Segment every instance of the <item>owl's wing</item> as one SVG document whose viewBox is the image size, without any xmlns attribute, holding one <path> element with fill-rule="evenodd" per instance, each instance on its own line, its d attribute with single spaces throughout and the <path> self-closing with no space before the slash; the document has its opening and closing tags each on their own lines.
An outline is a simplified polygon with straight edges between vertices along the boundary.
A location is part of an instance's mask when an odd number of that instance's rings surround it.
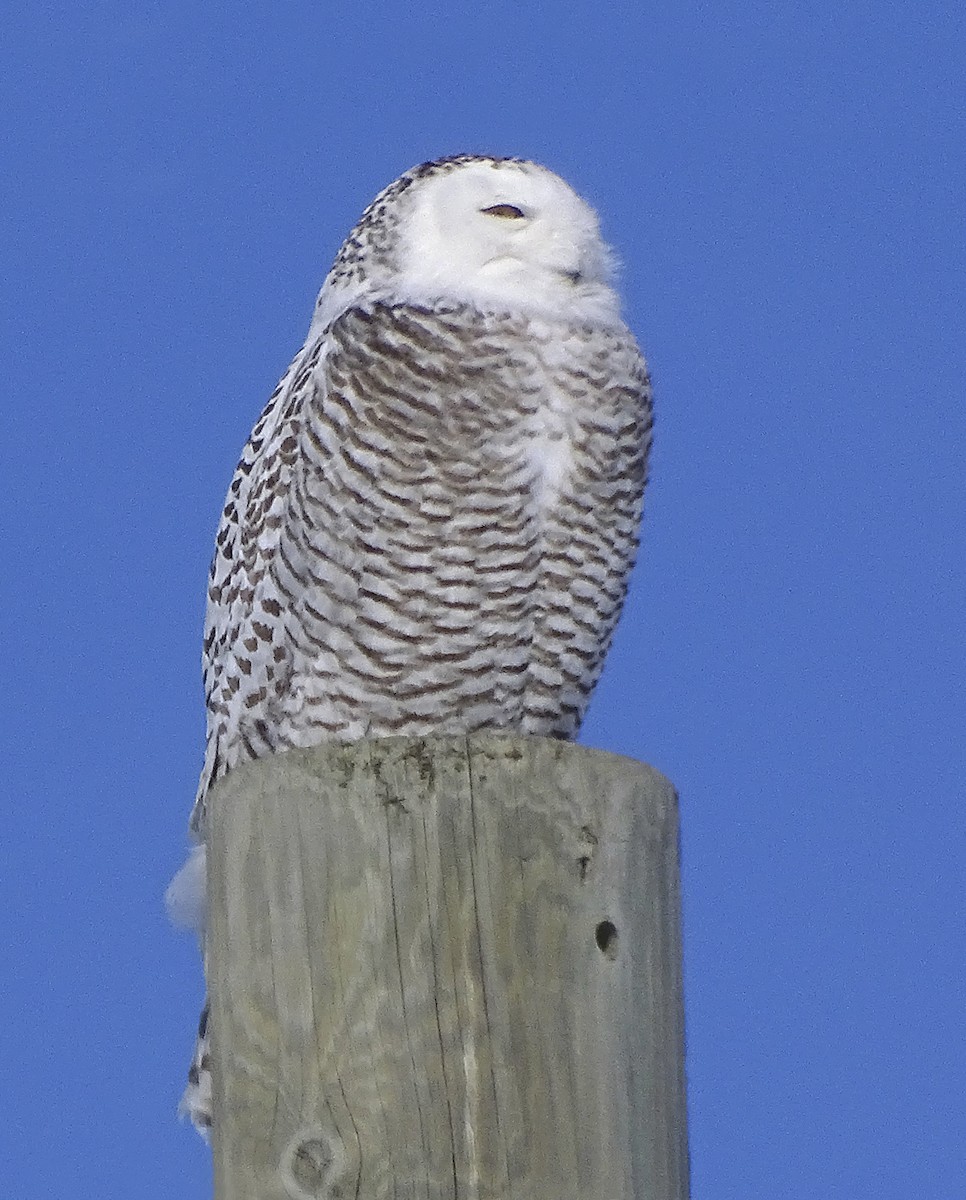
<svg viewBox="0 0 966 1200">
<path fill-rule="evenodd" d="M 259 710 L 281 684 L 286 660 L 285 603 L 270 565 L 278 546 L 291 489 L 299 413 L 325 348 L 325 335 L 311 338 L 296 356 L 270 398 L 246 444 L 228 490 L 219 525 L 209 578 L 202 661 L 207 713 L 206 753 L 190 824 L 193 835 L 204 837 L 205 800 L 212 785 L 233 765 L 274 748 L 270 723 L 259 718 Z"/>
</svg>

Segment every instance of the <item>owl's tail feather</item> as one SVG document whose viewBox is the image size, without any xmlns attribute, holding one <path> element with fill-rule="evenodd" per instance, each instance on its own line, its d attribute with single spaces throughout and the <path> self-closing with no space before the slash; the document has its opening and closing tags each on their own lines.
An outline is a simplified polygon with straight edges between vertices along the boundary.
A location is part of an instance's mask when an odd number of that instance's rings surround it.
<svg viewBox="0 0 966 1200">
<path fill-rule="evenodd" d="M 188 1074 L 188 1082 L 179 1105 L 179 1115 L 189 1118 L 197 1131 L 207 1143 L 210 1139 L 210 1130 L 212 1123 L 212 1088 L 208 1033 L 209 1004 L 206 1000 L 200 1019 L 197 1039 L 191 1065 Z"/>
<path fill-rule="evenodd" d="M 165 897 L 169 915 L 175 924 L 196 930 L 204 957 L 206 913 L 206 860 L 204 844 L 199 844 L 191 850 L 187 861 L 175 876 L 168 888 Z M 209 1004 L 206 998 L 199 1024 L 198 1034 L 188 1077 L 188 1082 L 179 1106 L 179 1115 L 189 1118 L 202 1137 L 207 1141 L 212 1121 L 212 1094 L 208 1032 Z"/>
</svg>

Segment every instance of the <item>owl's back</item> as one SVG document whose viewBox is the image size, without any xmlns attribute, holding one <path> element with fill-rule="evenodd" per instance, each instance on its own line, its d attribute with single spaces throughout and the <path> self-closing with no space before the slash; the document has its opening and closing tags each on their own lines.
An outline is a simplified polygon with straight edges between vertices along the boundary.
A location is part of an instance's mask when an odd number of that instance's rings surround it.
<svg viewBox="0 0 966 1200">
<path fill-rule="evenodd" d="M 491 729 L 569 738 L 576 735 L 617 621 L 636 549 L 651 427 L 650 389 L 643 361 L 629 332 L 520 315 L 487 315 L 468 307 L 429 308 L 372 302 L 348 309 L 298 356 L 253 432 L 228 495 L 211 576 L 205 650 L 209 729 L 208 754 L 193 823 L 201 827 L 206 787 L 233 764 L 280 749 L 371 736 L 451 734 Z"/>
</svg>

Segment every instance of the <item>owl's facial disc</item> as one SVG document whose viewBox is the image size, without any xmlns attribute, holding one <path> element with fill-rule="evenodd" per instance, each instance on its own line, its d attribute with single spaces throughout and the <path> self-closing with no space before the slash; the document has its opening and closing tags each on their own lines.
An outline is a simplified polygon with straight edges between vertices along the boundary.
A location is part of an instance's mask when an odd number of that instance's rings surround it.
<svg viewBox="0 0 966 1200">
<path fill-rule="evenodd" d="M 485 300 L 495 305 L 572 304 L 577 286 L 608 291 L 609 254 L 600 237 L 596 214 L 565 182 L 547 170 L 529 163 L 477 162 L 424 181 L 413 191 L 411 214 L 407 220 L 400 245 L 400 272 L 418 287 L 440 295 Z"/>
</svg>

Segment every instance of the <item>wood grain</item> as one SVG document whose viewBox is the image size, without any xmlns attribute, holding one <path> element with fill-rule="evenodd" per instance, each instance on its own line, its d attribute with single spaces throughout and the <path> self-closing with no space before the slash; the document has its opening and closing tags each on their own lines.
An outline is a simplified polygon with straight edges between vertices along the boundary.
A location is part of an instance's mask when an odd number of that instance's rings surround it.
<svg viewBox="0 0 966 1200">
<path fill-rule="evenodd" d="M 688 1197 L 676 801 L 669 782 L 643 764 L 558 741 L 476 736 L 467 738 L 387 739 L 289 752 L 239 768 L 224 778 L 211 797 L 209 834 L 210 974 L 215 1095 L 214 1155 L 217 1200 L 302 1200 L 307 1197 L 547 1200 L 683 1200 Z"/>
</svg>

